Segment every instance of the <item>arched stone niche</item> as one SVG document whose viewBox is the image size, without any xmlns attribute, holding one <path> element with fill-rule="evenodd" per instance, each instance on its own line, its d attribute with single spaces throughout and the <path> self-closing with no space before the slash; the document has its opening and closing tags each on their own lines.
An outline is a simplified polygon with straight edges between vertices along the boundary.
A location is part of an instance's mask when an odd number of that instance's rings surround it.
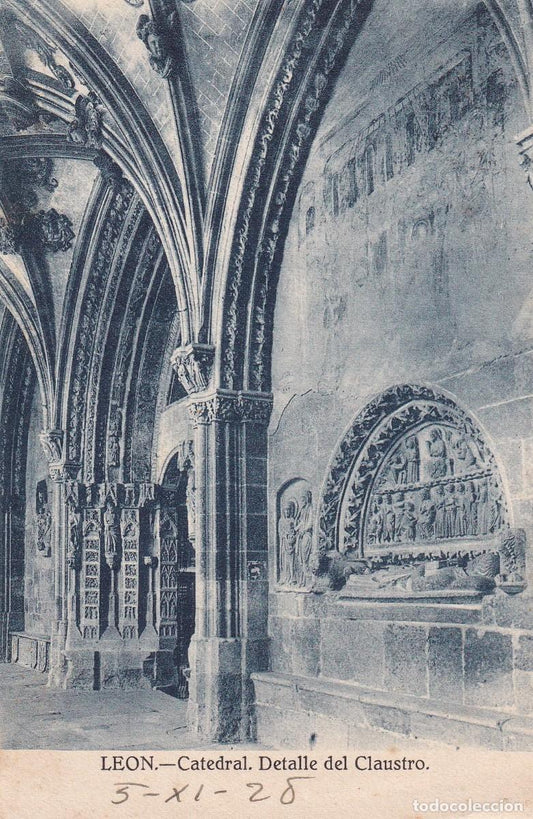
<svg viewBox="0 0 533 819">
<path fill-rule="evenodd" d="M 514 581 L 523 577 L 524 544 L 522 534 L 510 533 L 511 516 L 497 463 L 481 431 L 472 418 L 448 396 L 422 386 L 402 385 L 389 389 L 365 407 L 355 420 L 341 441 L 330 467 L 319 510 L 319 563 L 324 570 L 325 555 L 337 552 L 353 562 L 362 573 L 408 566 L 420 572 L 420 565 L 439 564 L 439 568 L 458 567 L 462 571 L 468 564 L 479 572 Z M 493 554 L 492 563 L 489 557 L 475 563 L 481 554 Z M 451 584 L 458 580 L 449 571 Z"/>
<path fill-rule="evenodd" d="M 308 589 L 313 581 L 312 549 L 313 535 L 313 497 L 309 482 L 302 478 L 294 478 L 287 483 L 278 491 L 277 508 L 277 581 L 279 586 L 288 589 Z"/>
</svg>

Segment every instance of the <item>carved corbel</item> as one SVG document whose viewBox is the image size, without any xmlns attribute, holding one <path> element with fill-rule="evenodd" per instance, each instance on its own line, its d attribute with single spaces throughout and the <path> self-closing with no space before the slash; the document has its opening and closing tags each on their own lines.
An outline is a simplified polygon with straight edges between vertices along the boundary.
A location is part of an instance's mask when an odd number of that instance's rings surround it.
<svg viewBox="0 0 533 819">
<path fill-rule="evenodd" d="M 45 430 L 40 433 L 40 439 L 45 455 L 50 463 L 58 463 L 62 461 L 63 453 L 64 434 L 63 430 L 55 429 Z"/>
<path fill-rule="evenodd" d="M 67 131 L 67 140 L 77 145 L 83 146 L 87 148 L 100 149 L 102 142 L 102 123 L 104 107 L 102 105 L 99 98 L 95 92 L 90 91 L 87 96 L 78 95 L 75 102 L 75 117 L 69 125 Z"/>
<path fill-rule="evenodd" d="M 117 190 L 123 180 L 121 168 L 104 152 L 100 151 L 96 156 L 93 161 L 96 166 L 100 171 L 103 180 L 111 187 Z"/>
<path fill-rule="evenodd" d="M 172 355 L 171 362 L 180 382 L 188 394 L 203 392 L 208 389 L 211 377 L 215 351 L 213 345 L 201 344 L 190 344 L 184 347 L 177 348 Z"/>
<path fill-rule="evenodd" d="M 149 53 L 149 59 L 150 65 L 159 75 L 165 79 L 169 78 L 176 68 L 176 63 L 173 51 L 173 46 L 171 35 L 176 23 L 177 15 L 175 11 L 169 16 L 167 25 L 163 26 L 160 22 L 152 19 L 147 14 L 142 14 L 139 18 L 136 30 L 138 38 L 143 42 Z"/>
</svg>

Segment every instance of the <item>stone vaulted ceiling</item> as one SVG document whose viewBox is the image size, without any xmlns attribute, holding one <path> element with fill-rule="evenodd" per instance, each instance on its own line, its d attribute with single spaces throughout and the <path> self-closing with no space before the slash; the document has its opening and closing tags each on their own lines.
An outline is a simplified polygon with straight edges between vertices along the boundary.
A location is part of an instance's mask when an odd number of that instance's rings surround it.
<svg viewBox="0 0 533 819">
<path fill-rule="evenodd" d="M 269 345 L 268 315 L 293 194 L 324 107 L 332 91 L 338 73 L 375 4 L 370 0 L 0 0 L 0 294 L 23 328 L 53 395 L 54 384 L 75 353 L 70 328 L 83 315 L 94 269 L 104 277 L 102 299 L 118 298 L 122 278 L 142 276 L 143 260 L 163 254 L 152 273 L 167 267 L 174 285 L 180 342 L 216 346 L 222 383 L 232 388 L 247 381 L 244 374 L 234 375 L 237 357 L 253 342 L 257 348 L 245 366 L 256 369 L 258 389 L 269 385 L 262 358 Z M 528 46 L 522 21 L 524 0 L 486 0 L 514 56 L 525 94 L 529 92 Z M 465 11 L 471 0 L 446 3 Z M 112 273 L 118 265 L 116 290 L 112 288 Z M 353 70 L 362 73 L 365 69 L 352 61 Z"/>
</svg>

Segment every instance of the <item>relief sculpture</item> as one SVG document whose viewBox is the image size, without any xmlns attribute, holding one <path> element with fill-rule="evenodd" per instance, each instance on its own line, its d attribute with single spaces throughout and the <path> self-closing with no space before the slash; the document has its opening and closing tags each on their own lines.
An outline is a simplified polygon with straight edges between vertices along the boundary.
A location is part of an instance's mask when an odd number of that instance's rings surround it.
<svg viewBox="0 0 533 819">
<path fill-rule="evenodd" d="M 45 557 L 51 557 L 51 540 L 52 518 L 49 506 L 46 481 L 40 481 L 37 486 L 36 495 L 36 542 L 37 550 Z"/>
<path fill-rule="evenodd" d="M 366 548 L 387 547 L 391 545 L 475 538 L 497 534 L 503 525 L 501 489 L 490 465 L 485 462 L 474 440 L 462 432 L 441 424 L 432 424 L 410 432 L 400 440 L 377 474 L 369 500 L 364 539 Z"/>
<path fill-rule="evenodd" d="M 298 588 L 307 588 L 313 580 L 312 561 L 313 513 L 312 491 L 307 487 L 307 481 L 297 480 L 292 482 L 283 492 L 280 499 L 278 525 L 278 548 L 279 552 L 278 581 L 280 585 Z"/>
</svg>

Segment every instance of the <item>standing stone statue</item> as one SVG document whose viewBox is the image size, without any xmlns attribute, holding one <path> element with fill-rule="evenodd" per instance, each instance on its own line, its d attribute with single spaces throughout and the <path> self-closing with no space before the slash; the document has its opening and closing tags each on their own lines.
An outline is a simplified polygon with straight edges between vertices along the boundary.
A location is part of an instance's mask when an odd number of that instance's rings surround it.
<svg viewBox="0 0 533 819">
<path fill-rule="evenodd" d="M 283 585 L 292 585 L 297 582 L 296 571 L 296 542 L 297 538 L 296 525 L 297 506 L 295 500 L 291 500 L 283 507 L 278 526 L 278 530 L 280 557 L 279 582 Z"/>
<path fill-rule="evenodd" d="M 424 540 L 429 540 L 434 536 L 434 532 L 436 512 L 436 507 L 431 497 L 431 492 L 429 488 L 423 489 L 422 500 L 419 508 L 418 525 L 418 531 L 419 539 Z"/>
<path fill-rule="evenodd" d="M 406 462 L 406 473 L 407 483 L 417 483 L 420 479 L 420 458 L 418 440 L 415 435 L 411 435 L 405 440 Z"/>
<path fill-rule="evenodd" d="M 297 541 L 296 550 L 298 562 L 298 586 L 305 587 L 312 576 L 311 563 L 313 517 L 312 498 L 312 494 L 310 490 L 306 490 L 303 495 L 297 522 L 296 526 L 297 536 Z"/>
<path fill-rule="evenodd" d="M 120 529 L 116 510 L 111 501 L 108 501 L 104 515 L 104 544 L 106 559 L 109 567 L 114 569 L 118 560 L 120 544 Z"/>
<path fill-rule="evenodd" d="M 448 474 L 447 453 L 446 443 L 443 438 L 442 431 L 435 427 L 430 430 L 430 439 L 427 443 L 428 452 L 430 457 L 429 472 L 431 478 L 439 478 L 444 477 Z"/>
</svg>

